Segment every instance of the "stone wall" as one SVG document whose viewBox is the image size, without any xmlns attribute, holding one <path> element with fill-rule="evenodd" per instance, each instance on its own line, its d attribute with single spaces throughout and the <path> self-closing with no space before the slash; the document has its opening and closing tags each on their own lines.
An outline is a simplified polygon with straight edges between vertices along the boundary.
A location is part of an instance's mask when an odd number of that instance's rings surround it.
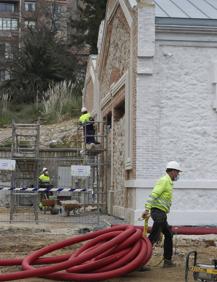
<svg viewBox="0 0 217 282">
<path fill-rule="evenodd" d="M 143 119 L 143 130 L 140 131 L 141 137 L 144 141 L 137 146 L 138 154 L 137 162 L 139 165 L 137 172 L 139 178 L 152 178 L 158 176 L 156 173 L 150 171 L 150 167 L 154 166 L 154 158 L 152 162 L 148 157 L 148 154 L 156 156 L 156 146 L 158 146 L 158 159 L 160 164 L 157 167 L 158 174 L 163 171 L 168 160 L 176 159 L 180 161 L 185 171 L 183 175 L 183 179 L 216 179 L 216 173 L 213 173 L 213 168 L 217 168 L 217 114 L 212 108 L 213 97 L 212 88 L 212 82 L 210 78 L 210 70 L 213 60 L 217 54 L 217 48 L 209 48 L 174 46 L 162 46 L 162 43 L 157 49 L 155 60 L 155 76 L 154 80 L 144 81 L 141 77 L 138 87 L 138 93 L 140 93 L 138 104 L 146 105 L 145 109 L 141 118 L 141 122 Z M 156 145 L 153 142 L 157 137 L 159 141 Z M 155 119 L 152 118 L 155 112 Z M 149 88 L 149 92 L 145 91 Z M 145 142 L 148 138 L 149 142 Z"/>
<path fill-rule="evenodd" d="M 130 39 L 130 27 L 120 6 L 119 5 L 109 22 L 107 20 L 105 27 L 107 31 L 104 43 L 103 53 L 99 53 L 99 58 L 102 63 L 101 69 L 103 70 L 99 74 L 99 82 L 101 99 L 108 97 L 112 90 L 114 85 L 129 69 L 131 56 L 130 51 L 131 42 Z M 109 191 L 109 199 L 110 203 L 108 203 L 109 211 L 117 216 L 124 217 L 124 208 L 127 204 L 127 192 L 125 188 L 125 127 L 126 129 L 125 122 L 126 122 L 125 115 L 116 117 L 116 110 L 121 104 L 124 108 L 126 86 L 125 86 L 117 90 L 117 92 L 112 92 L 112 97 L 103 107 L 102 115 L 105 117 L 108 114 L 112 113 L 113 117 L 112 132 L 111 136 L 112 140 L 111 171 L 111 188 Z M 111 14 L 112 8 L 114 7 L 115 1 L 108 1 L 107 6 L 107 16 Z"/>
<path fill-rule="evenodd" d="M 212 66 L 217 54 L 217 50 L 202 37 L 186 42 L 182 39 L 169 35 L 177 42 L 165 40 L 168 36 L 164 34 L 164 41 L 158 40 L 156 44 L 154 60 L 154 74 L 146 79 L 138 74 L 137 85 L 138 100 L 137 105 L 142 105 L 141 118 L 137 120 L 137 154 L 137 179 L 132 188 L 136 186 L 136 208 L 134 212 L 134 220 L 139 217 L 150 192 L 158 177 L 165 172 L 165 166 L 168 161 L 173 160 L 179 161 L 184 169 L 178 182 L 174 183 L 174 189 L 173 204 L 168 218 L 171 224 L 217 224 L 217 220 L 213 218 L 217 208 L 215 197 L 217 190 L 216 170 L 217 166 L 217 115 L 212 106 L 214 97 L 213 89 Z"/>
<path fill-rule="evenodd" d="M 103 72 L 101 76 L 100 83 L 100 88 L 101 98 L 105 97 L 108 92 L 109 92 L 110 86 L 113 82 L 118 80 L 126 71 L 128 68 L 129 63 L 130 41 L 130 36 L 129 27 L 122 11 L 119 7 L 115 15 L 113 20 L 110 24 L 108 30 L 108 35 L 107 33 L 105 52 L 99 56 L 103 56 L 103 60 L 104 62 L 102 68 L 103 68 Z"/>
<path fill-rule="evenodd" d="M 217 159 L 217 114 L 212 108 L 212 104 L 214 96 L 212 92 L 211 67 L 217 55 L 217 48 L 191 47 L 175 46 L 163 45 L 158 51 L 156 61 L 159 61 L 158 71 L 156 74 L 157 89 L 160 94 L 160 104 L 161 116 L 159 137 L 161 141 L 161 153 L 163 162 L 169 159 L 178 158 L 182 164 L 184 169 L 183 179 L 216 179 Z"/>
<path fill-rule="evenodd" d="M 86 108 L 87 108 L 89 112 L 92 112 L 93 108 L 93 104 L 94 98 L 93 96 L 94 92 L 93 83 L 92 79 L 90 79 L 87 84 L 86 89 L 86 93 L 88 93 L 88 95 L 85 95 L 84 100 L 84 104 Z"/>
<path fill-rule="evenodd" d="M 121 216 L 119 209 L 123 208 L 125 205 L 125 192 L 126 194 L 125 185 L 125 176 L 124 163 L 125 159 L 124 152 L 124 142 L 125 138 L 124 129 L 124 124 L 125 120 L 124 116 L 119 119 L 120 120 L 115 120 L 113 128 L 113 165 L 114 169 L 113 172 L 114 194 L 115 195 L 114 200 L 114 211 L 117 216 L 117 213 Z"/>
<path fill-rule="evenodd" d="M 116 1 L 117 0 L 108 0 L 107 3 L 107 13 L 109 13 L 113 7 Z"/>
<path fill-rule="evenodd" d="M 132 32 L 132 46 L 131 44 L 132 51 L 131 49 L 132 55 L 132 69 L 128 71 L 132 71 L 131 89 L 132 89 L 130 94 L 131 96 L 131 102 L 132 100 L 130 111 L 131 109 L 131 118 L 132 130 L 131 134 L 132 142 L 132 169 L 129 174 L 129 179 L 135 179 L 136 177 L 136 148 L 137 144 L 136 135 L 136 114 L 135 114 L 137 110 L 136 103 L 136 96 L 137 86 L 136 82 L 137 74 L 136 76 L 137 68 L 137 60 L 138 36 L 137 32 L 138 24 L 138 18 L 136 13 L 134 13 L 132 29 L 131 34 Z"/>
</svg>

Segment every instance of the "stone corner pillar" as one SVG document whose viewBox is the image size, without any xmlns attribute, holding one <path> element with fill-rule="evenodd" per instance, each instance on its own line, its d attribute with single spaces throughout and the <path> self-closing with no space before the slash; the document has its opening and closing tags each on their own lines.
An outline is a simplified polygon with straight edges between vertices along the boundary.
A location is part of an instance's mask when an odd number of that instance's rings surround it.
<svg viewBox="0 0 217 282">
<path fill-rule="evenodd" d="M 147 6 L 154 6 L 155 4 L 154 5 L 154 0 L 135 0 L 137 1 L 137 5 L 141 8 Z"/>
<path fill-rule="evenodd" d="M 137 4 L 138 16 L 138 57 L 154 57 L 155 51 L 155 5 L 153 0 L 137 0 L 138 6 Z"/>
</svg>

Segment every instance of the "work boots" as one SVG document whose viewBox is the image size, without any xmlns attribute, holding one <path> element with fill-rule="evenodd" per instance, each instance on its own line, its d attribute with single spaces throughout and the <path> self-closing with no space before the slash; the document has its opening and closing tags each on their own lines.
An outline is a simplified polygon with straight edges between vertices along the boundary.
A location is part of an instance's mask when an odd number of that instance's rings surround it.
<svg viewBox="0 0 217 282">
<path fill-rule="evenodd" d="M 164 259 L 163 268 L 167 268 L 174 267 L 177 265 L 171 261 L 173 260 Z"/>
</svg>

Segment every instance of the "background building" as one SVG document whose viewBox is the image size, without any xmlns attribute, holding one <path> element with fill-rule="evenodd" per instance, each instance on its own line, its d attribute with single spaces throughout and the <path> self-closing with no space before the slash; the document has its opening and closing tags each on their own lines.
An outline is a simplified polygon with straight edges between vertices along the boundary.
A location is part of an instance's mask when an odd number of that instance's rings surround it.
<svg viewBox="0 0 217 282">
<path fill-rule="evenodd" d="M 8 61 L 12 55 L 12 49 L 13 47 L 18 45 L 19 39 L 19 28 L 20 6 L 20 1 L 0 1 L 0 81 L 2 81 L 10 77 L 6 70 Z"/>
<path fill-rule="evenodd" d="M 3 81 L 9 78 L 9 74 L 7 71 L 7 65 L 10 64 L 10 60 L 13 55 L 13 48 L 17 48 L 20 47 L 22 35 L 26 28 L 45 24 L 55 31 L 59 39 L 67 41 L 68 33 L 72 32 L 68 26 L 68 17 L 77 18 L 78 0 L 30 0 L 0 0 L 0 81 Z"/>
</svg>

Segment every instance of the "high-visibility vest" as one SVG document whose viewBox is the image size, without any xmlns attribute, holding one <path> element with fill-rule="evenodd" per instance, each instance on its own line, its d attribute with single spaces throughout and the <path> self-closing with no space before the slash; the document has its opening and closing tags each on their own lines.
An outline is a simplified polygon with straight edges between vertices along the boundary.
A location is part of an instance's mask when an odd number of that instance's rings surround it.
<svg viewBox="0 0 217 282">
<path fill-rule="evenodd" d="M 46 175 L 42 174 L 39 176 L 39 178 L 40 182 L 45 183 L 50 183 L 50 177 Z"/>
<path fill-rule="evenodd" d="M 166 174 L 166 175 L 160 178 L 154 187 L 145 206 L 146 210 L 150 210 L 152 208 L 157 208 L 167 213 L 169 212 L 172 203 L 173 189 L 173 182 L 168 174 Z"/>
<path fill-rule="evenodd" d="M 84 113 L 86 114 L 82 114 L 79 119 L 79 122 L 83 124 L 89 122 L 91 118 L 91 117 L 90 113 Z"/>
</svg>

